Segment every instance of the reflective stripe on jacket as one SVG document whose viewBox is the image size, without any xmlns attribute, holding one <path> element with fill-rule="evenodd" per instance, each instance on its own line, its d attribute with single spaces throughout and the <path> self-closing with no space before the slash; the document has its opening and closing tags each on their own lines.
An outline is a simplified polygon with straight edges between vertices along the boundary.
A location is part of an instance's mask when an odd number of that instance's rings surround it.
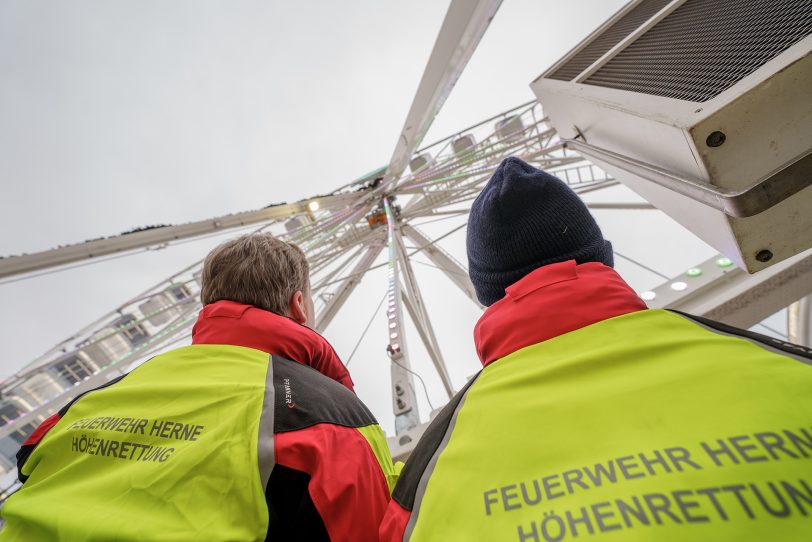
<svg viewBox="0 0 812 542">
<path fill-rule="evenodd" d="M 395 478 L 385 439 L 373 416 L 351 390 L 353 383 L 330 346 L 318 334 L 284 317 L 232 302 L 218 302 L 203 309 L 195 329 L 194 345 L 159 355 L 110 384 L 79 397 L 46 422 L 27 440 L 18 456 L 23 487 L 2 508 L 6 523 L 0 540 L 284 540 L 288 539 L 374 541 Z M 202 344 L 220 342 L 226 336 L 230 344 Z"/>
<path fill-rule="evenodd" d="M 485 366 L 434 420 L 405 466 L 381 528 L 382 540 L 442 541 L 643 540 L 812 540 L 812 378 L 812 351 L 703 319 L 661 310 L 644 310 L 640 300 L 611 269 L 598 264 L 567 262 L 538 269 L 506 290 L 508 295 L 486 311 L 476 328 L 477 347 Z"/>
</svg>

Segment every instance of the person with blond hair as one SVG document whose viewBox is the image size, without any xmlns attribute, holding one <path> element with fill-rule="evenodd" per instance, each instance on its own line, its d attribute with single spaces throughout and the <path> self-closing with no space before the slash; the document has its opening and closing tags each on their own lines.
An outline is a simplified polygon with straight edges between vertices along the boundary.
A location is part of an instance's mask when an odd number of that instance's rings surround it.
<svg viewBox="0 0 812 542">
<path fill-rule="evenodd" d="M 355 395 L 350 375 L 329 343 L 315 331 L 308 262 L 299 247 L 264 233 L 243 236 L 219 245 L 205 259 L 202 276 L 202 308 L 192 333 L 192 345 L 160 354 L 125 375 L 76 398 L 40 425 L 23 445 L 17 456 L 22 488 L 8 499 L 1 512 L 6 523 L 0 541 L 71 540 L 93 541 L 128 540 L 305 540 L 374 541 L 396 477 L 384 436 L 372 414 Z"/>
</svg>

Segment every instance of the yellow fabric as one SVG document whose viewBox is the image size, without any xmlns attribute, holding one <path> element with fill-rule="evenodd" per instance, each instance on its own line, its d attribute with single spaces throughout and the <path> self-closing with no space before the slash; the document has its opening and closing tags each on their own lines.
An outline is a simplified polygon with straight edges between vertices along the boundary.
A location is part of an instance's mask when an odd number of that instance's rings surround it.
<svg viewBox="0 0 812 542">
<path fill-rule="evenodd" d="M 767 541 L 812 540 L 812 367 L 744 340 L 708 331 L 677 314 L 651 309 L 617 317 L 523 349 L 488 366 L 473 385 L 458 414 L 454 431 L 416 504 L 412 541 L 518 541 L 586 539 L 599 542 L 648 540 L 667 541 L 706 540 Z"/>
<path fill-rule="evenodd" d="M 375 424 L 356 428 L 362 435 L 368 443 L 374 454 L 379 464 L 386 479 L 390 495 L 391 494 L 403 466 L 402 462 L 393 465 L 387 442 L 384 434 L 379 425 Z"/>
<path fill-rule="evenodd" d="M 268 513 L 258 467 L 257 441 L 269 356 L 261 351 L 232 346 L 196 345 L 172 351 L 152 359 L 109 388 L 94 391 L 79 400 L 37 446 L 23 469 L 31 476 L 21 490 L 7 501 L 1 512 L 7 523 L 0 540 L 43 541 L 229 540 L 233 541 L 264 540 L 268 523 Z M 126 424 L 114 420 L 128 417 Z"/>
</svg>

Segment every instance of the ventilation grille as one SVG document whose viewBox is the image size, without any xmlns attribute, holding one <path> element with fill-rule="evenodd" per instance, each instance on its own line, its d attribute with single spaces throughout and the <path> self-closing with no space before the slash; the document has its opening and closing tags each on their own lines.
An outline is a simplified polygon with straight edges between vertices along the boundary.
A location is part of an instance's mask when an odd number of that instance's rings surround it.
<svg viewBox="0 0 812 542">
<path fill-rule="evenodd" d="M 583 83 L 690 101 L 703 102 L 715 97 L 812 32 L 812 2 L 807 0 L 688 0 L 604 65 Z"/>
<path fill-rule="evenodd" d="M 671 0 L 644 0 L 598 36 L 547 78 L 569 81 L 576 77 L 655 14 L 668 4 Z"/>
</svg>

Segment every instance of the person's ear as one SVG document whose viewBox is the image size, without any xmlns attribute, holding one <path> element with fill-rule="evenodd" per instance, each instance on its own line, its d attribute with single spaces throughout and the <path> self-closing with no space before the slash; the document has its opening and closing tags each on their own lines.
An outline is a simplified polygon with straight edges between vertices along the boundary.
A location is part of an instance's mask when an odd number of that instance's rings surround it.
<svg viewBox="0 0 812 542">
<path fill-rule="evenodd" d="M 308 322 L 308 315 L 305 303 L 303 292 L 296 290 L 289 301 L 288 312 L 288 316 L 297 322 L 304 325 Z"/>
</svg>

